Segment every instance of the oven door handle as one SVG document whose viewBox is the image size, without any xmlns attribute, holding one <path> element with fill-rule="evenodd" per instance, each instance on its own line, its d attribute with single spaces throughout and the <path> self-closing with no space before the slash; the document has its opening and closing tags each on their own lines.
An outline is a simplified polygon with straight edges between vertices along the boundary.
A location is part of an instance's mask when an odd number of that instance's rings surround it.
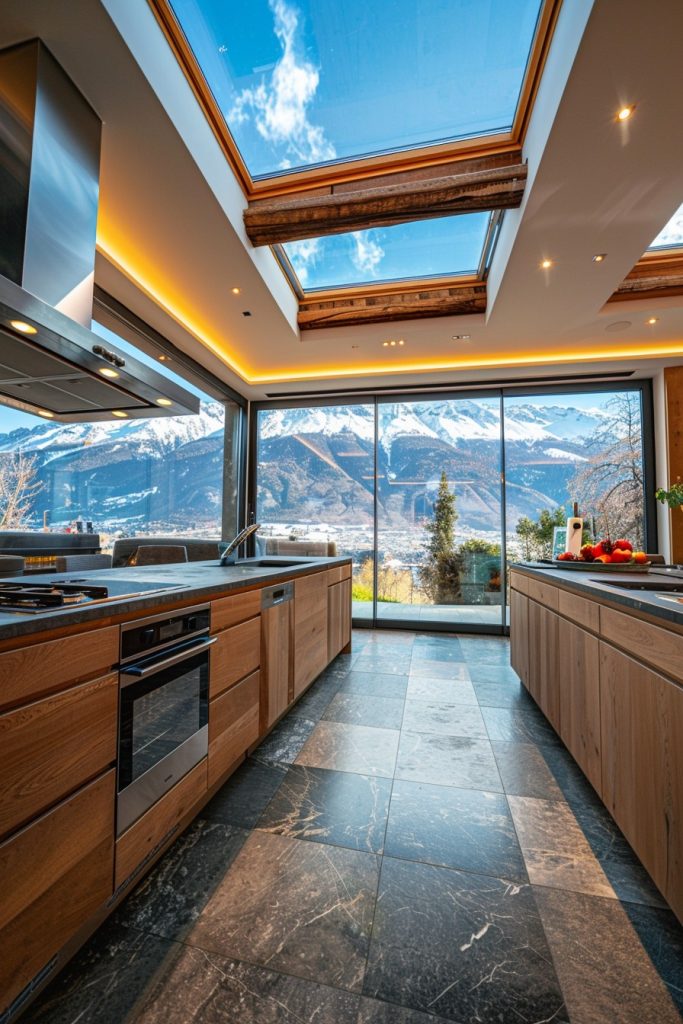
<svg viewBox="0 0 683 1024">
<path fill-rule="evenodd" d="M 216 642 L 217 637 L 204 639 L 172 656 L 145 666 L 127 666 L 120 671 L 121 687 L 126 686 L 155 674 L 159 671 L 175 665 L 205 651 Z"/>
</svg>

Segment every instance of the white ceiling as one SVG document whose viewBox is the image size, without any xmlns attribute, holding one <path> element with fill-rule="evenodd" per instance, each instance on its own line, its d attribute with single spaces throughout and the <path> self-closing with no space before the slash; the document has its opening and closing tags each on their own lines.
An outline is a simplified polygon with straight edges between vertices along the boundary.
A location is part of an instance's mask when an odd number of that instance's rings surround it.
<svg viewBox="0 0 683 1024">
<path fill-rule="evenodd" d="M 683 3 L 644 4 L 641 0 L 565 0 L 524 148 L 531 175 L 521 210 L 507 211 L 490 273 L 488 314 L 297 333 L 295 299 L 270 251 L 252 249 L 240 223 L 245 200 L 149 8 L 140 0 L 73 0 L 67 5 L 48 0 L 3 0 L 0 46 L 39 35 L 104 119 L 97 273 L 98 284 L 248 397 L 332 387 L 341 380 L 345 387 L 493 379 L 624 368 L 649 376 L 661 366 L 683 361 L 683 299 L 604 304 L 683 199 L 683 134 L 680 130 L 680 40 L 683 36 Z M 625 103 L 637 103 L 632 121 L 617 125 L 614 112 Z M 381 345 L 389 337 L 406 339 L 400 354 Z M 540 258 L 555 260 L 551 271 L 538 270 Z M 609 254 L 601 265 L 590 260 L 596 251 Z M 470 341 L 452 341 L 454 334 L 471 334 Z M 660 319 L 653 328 L 644 322 L 650 315 Z"/>
</svg>

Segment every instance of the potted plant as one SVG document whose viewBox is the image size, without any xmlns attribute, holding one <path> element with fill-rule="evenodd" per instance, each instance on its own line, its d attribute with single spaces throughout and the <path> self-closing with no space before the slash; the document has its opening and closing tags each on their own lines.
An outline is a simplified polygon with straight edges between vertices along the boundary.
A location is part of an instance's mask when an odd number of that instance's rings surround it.
<svg viewBox="0 0 683 1024">
<path fill-rule="evenodd" d="M 657 500 L 668 505 L 671 509 L 678 508 L 683 508 L 683 484 L 678 477 L 677 481 L 668 489 L 660 488 L 654 493 Z"/>
</svg>

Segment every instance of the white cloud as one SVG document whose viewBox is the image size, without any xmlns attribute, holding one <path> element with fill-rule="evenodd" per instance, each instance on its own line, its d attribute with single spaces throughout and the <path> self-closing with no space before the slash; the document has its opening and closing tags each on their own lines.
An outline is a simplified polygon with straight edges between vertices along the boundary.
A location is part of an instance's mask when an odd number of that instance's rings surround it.
<svg viewBox="0 0 683 1024">
<path fill-rule="evenodd" d="M 286 249 L 287 255 L 303 287 L 306 284 L 309 276 L 309 263 L 315 263 L 320 252 L 320 239 L 316 238 L 310 238 L 287 243 Z"/>
<path fill-rule="evenodd" d="M 274 30 L 283 50 L 282 56 L 275 65 L 268 82 L 264 79 L 257 87 L 245 89 L 237 96 L 228 118 L 240 125 L 254 116 L 257 131 L 267 142 L 284 145 L 289 155 L 282 158 L 281 167 L 286 168 L 295 163 L 316 163 L 336 158 L 335 146 L 326 139 L 323 127 L 310 123 L 307 108 L 315 97 L 319 82 L 319 71 L 300 53 L 301 47 L 297 38 L 299 22 L 297 11 L 284 0 L 269 0 L 274 17 Z"/>
<path fill-rule="evenodd" d="M 381 246 L 370 237 L 370 232 L 366 231 L 351 232 L 356 247 L 351 254 L 351 258 L 354 265 L 358 270 L 374 276 L 377 268 L 384 257 L 385 253 Z"/>
</svg>

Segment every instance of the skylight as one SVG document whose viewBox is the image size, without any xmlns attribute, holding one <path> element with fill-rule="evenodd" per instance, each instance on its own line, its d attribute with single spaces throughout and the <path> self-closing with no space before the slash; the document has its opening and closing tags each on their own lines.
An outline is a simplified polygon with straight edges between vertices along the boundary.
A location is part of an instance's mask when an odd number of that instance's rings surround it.
<svg viewBox="0 0 683 1024">
<path fill-rule="evenodd" d="M 319 165 L 473 137 L 509 132 L 514 121 L 543 0 L 344 0 L 253 0 L 234 4 L 221 0 L 170 0 L 170 5 L 253 179 Z"/>
<path fill-rule="evenodd" d="M 315 290 L 373 284 L 406 279 L 448 277 L 476 274 L 481 260 L 490 222 L 490 213 L 471 213 L 310 239 L 286 243 L 281 247 L 296 276 L 301 290 L 307 293 Z"/>
<path fill-rule="evenodd" d="M 681 205 L 676 212 L 649 246 L 648 251 L 655 249 L 674 248 L 683 247 L 683 205 Z"/>
</svg>

